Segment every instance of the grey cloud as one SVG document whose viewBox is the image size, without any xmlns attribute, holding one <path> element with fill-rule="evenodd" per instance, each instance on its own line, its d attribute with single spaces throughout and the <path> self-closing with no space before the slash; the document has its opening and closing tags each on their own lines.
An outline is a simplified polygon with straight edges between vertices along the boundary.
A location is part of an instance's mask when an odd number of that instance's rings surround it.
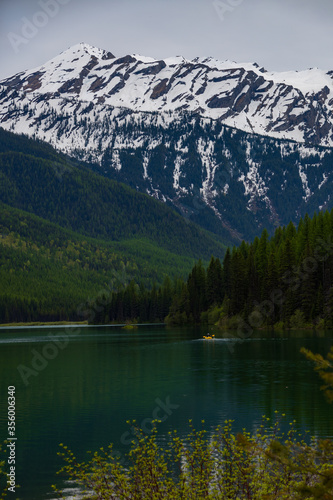
<svg viewBox="0 0 333 500">
<path fill-rule="evenodd" d="M 317 66 L 327 70 L 333 68 L 330 55 L 333 48 L 332 30 L 333 4 L 331 0 L 113 0 L 2 0 L 0 4 L 0 48 L 1 54 L 0 79 L 27 68 L 31 68 L 41 64 L 71 45 L 83 41 L 109 50 L 118 56 L 130 53 L 139 53 L 159 58 L 180 54 L 190 59 L 199 56 L 209 55 L 221 59 L 231 59 L 241 62 L 254 61 L 270 70 L 304 69 Z M 41 23 L 31 38 L 15 45 L 9 34 L 21 36 L 24 25 L 23 18 Z M 58 11 L 53 17 L 50 13 L 47 19 L 41 15 L 38 21 L 37 13 L 42 11 L 42 3 L 50 6 L 58 4 Z"/>
</svg>

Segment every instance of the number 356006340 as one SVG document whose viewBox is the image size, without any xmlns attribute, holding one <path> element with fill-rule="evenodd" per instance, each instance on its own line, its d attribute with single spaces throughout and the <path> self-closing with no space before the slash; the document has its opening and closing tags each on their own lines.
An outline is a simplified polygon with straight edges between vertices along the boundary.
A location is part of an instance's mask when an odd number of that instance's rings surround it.
<svg viewBox="0 0 333 500">
<path fill-rule="evenodd" d="M 15 403 L 15 387 L 9 385 L 8 390 L 8 430 L 11 432 L 15 432 L 15 412 L 16 408 Z"/>
</svg>

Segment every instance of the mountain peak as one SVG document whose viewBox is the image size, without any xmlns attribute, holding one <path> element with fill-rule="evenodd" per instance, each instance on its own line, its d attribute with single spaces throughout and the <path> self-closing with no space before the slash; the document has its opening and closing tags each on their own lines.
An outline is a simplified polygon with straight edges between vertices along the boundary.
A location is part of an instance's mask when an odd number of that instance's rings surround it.
<svg viewBox="0 0 333 500">
<path fill-rule="evenodd" d="M 85 53 L 89 55 L 98 59 L 103 60 L 113 59 L 116 57 L 110 52 L 91 45 L 85 42 L 81 42 L 74 45 L 69 48 L 60 54 L 63 58 L 67 54 L 72 54 Z"/>
<path fill-rule="evenodd" d="M 212 57 L 197 57 L 191 61 L 179 56 L 158 60 L 136 54 L 119 57 L 85 42 L 81 42 L 71 47 L 42 66 L 19 74 L 0 82 L 5 89 L 0 96 L 0 120 L 2 124 L 6 122 L 12 127 L 13 118 L 11 112 L 12 100 L 17 98 L 17 92 L 21 92 L 19 98 L 21 107 L 32 105 L 29 99 L 51 102 L 56 108 L 75 101 L 78 106 L 89 104 L 91 110 L 95 105 L 103 107 L 103 112 L 107 113 L 108 107 L 121 109 L 126 108 L 134 112 L 177 114 L 186 112 L 198 114 L 202 117 L 219 120 L 226 125 L 246 132 L 333 147 L 333 74 L 316 69 L 303 71 L 269 72 L 255 63 L 238 63 L 230 60 L 220 61 Z"/>
</svg>

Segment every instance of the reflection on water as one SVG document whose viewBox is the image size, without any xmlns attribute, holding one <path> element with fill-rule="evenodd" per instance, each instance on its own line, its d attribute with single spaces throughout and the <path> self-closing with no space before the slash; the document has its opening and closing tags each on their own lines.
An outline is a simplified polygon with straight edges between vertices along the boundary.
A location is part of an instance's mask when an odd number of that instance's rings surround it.
<svg viewBox="0 0 333 500">
<path fill-rule="evenodd" d="M 130 442 L 126 420 L 134 419 L 147 425 L 156 412 L 168 416 L 161 426 L 161 434 L 175 427 L 182 433 L 186 433 L 188 420 L 192 418 L 197 427 L 204 418 L 208 427 L 214 427 L 228 418 L 235 419 L 235 429 L 254 428 L 260 423 L 263 414 L 273 417 L 275 410 L 286 413 L 289 420 L 296 419 L 299 426 L 321 436 L 333 436 L 332 407 L 327 404 L 319 390 L 320 381 L 310 365 L 299 352 L 302 346 L 323 354 L 329 350 L 332 337 L 330 333 L 317 335 L 311 332 L 295 332 L 291 335 L 258 332 L 247 339 L 234 338 L 206 341 L 201 338 L 207 331 L 150 326 L 128 331 L 116 327 L 88 328 L 70 329 L 65 328 L 11 329 L 0 331 L 0 369 L 1 381 L 0 422 L 1 437 L 6 438 L 6 390 L 9 385 L 16 385 L 17 423 L 17 481 L 21 486 L 19 497 L 25 500 L 50 498 L 50 485 L 59 480 L 54 473 L 62 466 L 57 454 L 59 442 L 65 443 L 83 459 L 87 450 L 107 446 L 110 441 L 121 454 L 128 452 Z M 25 383 L 16 367 L 30 368 Z"/>
</svg>

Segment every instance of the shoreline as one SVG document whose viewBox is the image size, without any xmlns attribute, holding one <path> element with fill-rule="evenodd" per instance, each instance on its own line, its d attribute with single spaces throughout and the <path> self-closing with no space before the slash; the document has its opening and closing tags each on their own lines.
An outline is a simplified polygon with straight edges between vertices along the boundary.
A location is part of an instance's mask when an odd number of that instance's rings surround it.
<svg viewBox="0 0 333 500">
<path fill-rule="evenodd" d="M 89 326 L 87 321 L 77 322 L 62 321 L 48 322 L 40 322 L 36 321 L 34 322 L 17 322 L 2 324 L 0 324 L 0 328 L 22 327 L 28 327 L 47 326 L 45 327 L 52 326 L 81 326 L 85 325 Z"/>
<path fill-rule="evenodd" d="M 41 328 L 46 327 L 75 327 L 93 327 L 97 328 L 104 327 L 121 327 L 126 329 L 130 329 L 135 328 L 139 326 L 166 326 L 166 323 L 135 323 L 131 324 L 125 323 L 94 324 L 90 324 L 86 321 L 78 322 L 71 322 L 61 321 L 59 322 L 42 322 L 14 323 L 0 324 L 0 329 L 13 328 L 26 328 L 30 327 L 34 328 L 39 327 Z"/>
<path fill-rule="evenodd" d="M 67 321 L 58 321 L 50 322 L 36 321 L 34 322 L 17 322 L 2 324 L 0 324 L 0 329 L 12 328 L 45 327 L 109 327 L 121 327 L 129 330 L 134 329 L 139 326 L 166 326 L 173 328 L 185 327 L 186 328 L 195 326 L 209 328 L 216 332 L 223 334 L 224 333 L 235 330 L 232 326 L 228 327 L 215 324 L 201 324 L 193 325 L 192 323 L 184 325 L 171 324 L 165 323 L 125 323 L 93 324 L 89 324 L 88 321 L 75 322 Z M 325 328 L 321 325 L 311 325 L 307 324 L 307 325 L 296 327 L 284 328 L 280 325 L 275 327 L 269 326 L 265 327 L 253 328 L 253 331 L 269 330 L 276 333 L 291 332 L 296 330 L 309 331 L 321 331 L 330 330 L 330 328 Z"/>
</svg>

